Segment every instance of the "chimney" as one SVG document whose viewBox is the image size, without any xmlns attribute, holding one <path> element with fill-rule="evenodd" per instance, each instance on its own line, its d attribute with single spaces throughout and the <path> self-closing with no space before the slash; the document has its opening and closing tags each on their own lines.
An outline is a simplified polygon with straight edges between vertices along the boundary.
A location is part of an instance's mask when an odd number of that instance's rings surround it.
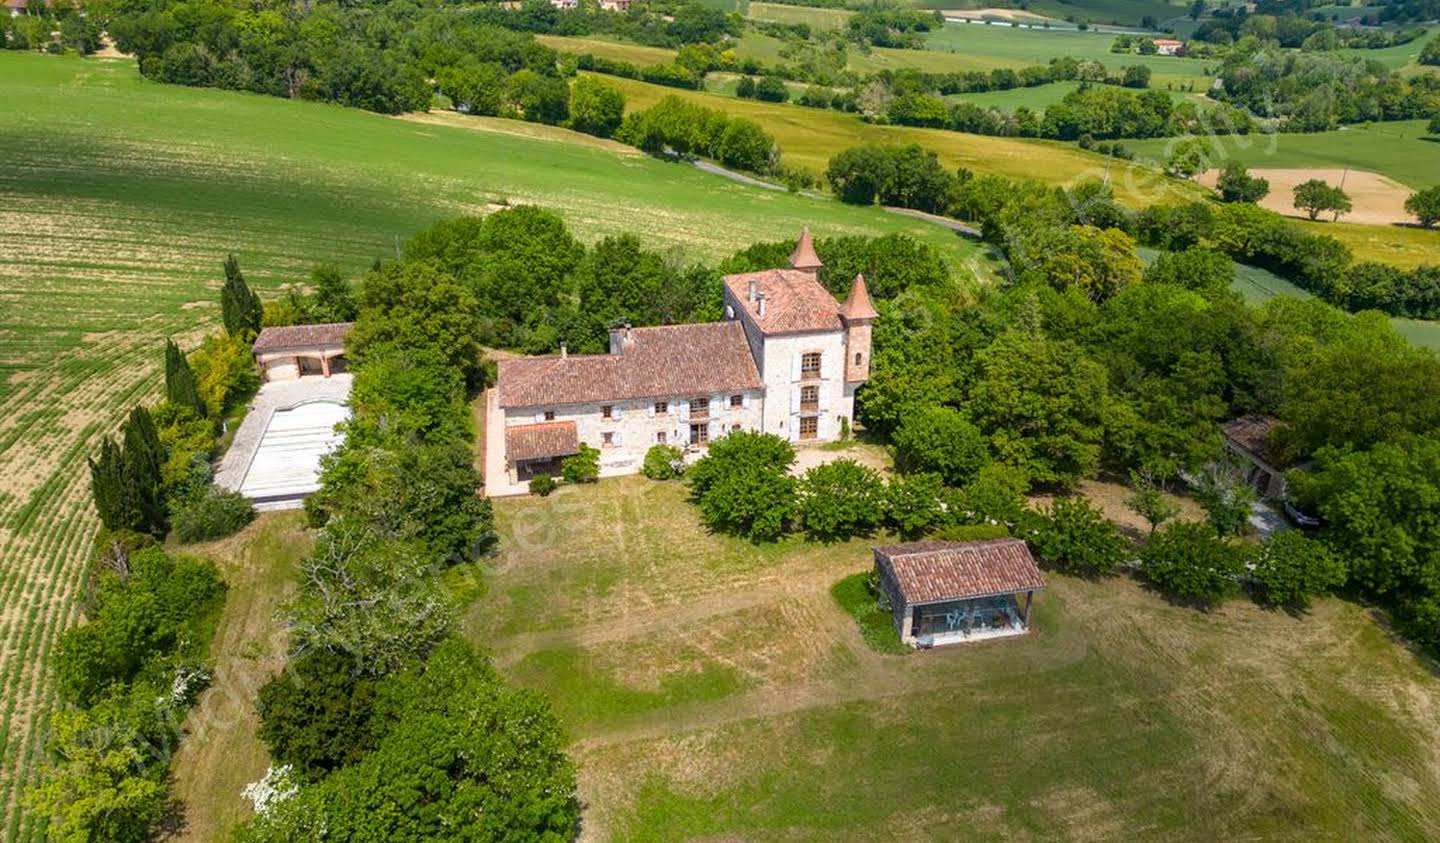
<svg viewBox="0 0 1440 843">
<path fill-rule="evenodd" d="M 757 315 L 764 318 L 765 312 L 765 297 L 763 294 L 759 294 L 756 300 L 757 304 Z"/>
<path fill-rule="evenodd" d="M 560 357 L 562 360 L 568 358 L 568 351 L 566 343 L 562 341 L 559 347 L 560 353 Z"/>
<path fill-rule="evenodd" d="M 609 353 L 613 355 L 622 353 L 633 345 L 634 340 L 631 335 L 631 328 L 627 321 L 609 330 Z"/>
<path fill-rule="evenodd" d="M 757 298 L 758 283 L 753 279 L 749 281 L 748 292 L 748 300 L 753 303 Z"/>
</svg>

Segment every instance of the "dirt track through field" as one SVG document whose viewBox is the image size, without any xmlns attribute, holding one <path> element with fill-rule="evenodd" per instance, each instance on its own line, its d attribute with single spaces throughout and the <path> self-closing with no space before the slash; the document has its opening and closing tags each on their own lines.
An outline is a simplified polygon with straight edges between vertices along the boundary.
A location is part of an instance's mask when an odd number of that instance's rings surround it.
<svg viewBox="0 0 1440 843">
<path fill-rule="evenodd" d="M 1353 210 L 1341 216 L 1341 222 L 1377 225 L 1405 224 L 1414 223 L 1415 219 L 1404 208 L 1405 201 L 1413 191 L 1405 185 L 1373 172 L 1339 169 L 1290 169 L 1258 168 L 1249 170 L 1250 175 L 1267 179 L 1270 183 L 1270 192 L 1259 204 L 1266 208 L 1291 217 L 1307 218 L 1306 213 L 1294 207 L 1294 188 L 1307 180 L 1319 179 L 1333 186 L 1342 186 L 1353 202 Z M 1212 168 L 1198 179 L 1203 186 L 1214 188 L 1220 171 Z M 1327 212 L 1321 215 L 1321 220 L 1329 220 L 1333 215 Z"/>
</svg>

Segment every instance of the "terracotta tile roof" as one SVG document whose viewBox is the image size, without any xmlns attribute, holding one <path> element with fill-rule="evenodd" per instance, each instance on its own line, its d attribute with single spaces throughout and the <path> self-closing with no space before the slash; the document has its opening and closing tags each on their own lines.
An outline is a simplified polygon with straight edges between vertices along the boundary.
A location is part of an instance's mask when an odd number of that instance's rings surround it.
<svg viewBox="0 0 1440 843">
<path fill-rule="evenodd" d="M 858 273 L 853 282 L 849 293 L 839 312 L 846 321 L 853 321 L 877 318 L 879 314 L 873 307 L 863 275 Z"/>
<path fill-rule="evenodd" d="M 511 426 L 505 428 L 506 457 L 512 461 L 519 461 L 566 456 L 578 453 L 578 438 L 575 422 L 563 421 Z"/>
<path fill-rule="evenodd" d="M 267 327 L 261 330 L 252 347 L 252 351 L 257 352 L 281 349 L 343 346 L 346 338 L 354 323 L 353 322 Z"/>
<path fill-rule="evenodd" d="M 805 226 L 795 248 L 789 259 L 789 266 L 794 269 L 817 270 L 824 265 L 815 251 L 810 230 Z"/>
<path fill-rule="evenodd" d="M 894 582 L 908 605 L 990 596 L 1043 589 L 1044 580 L 1024 541 L 1015 537 L 988 541 L 960 542 L 925 541 L 873 548 L 876 562 Z"/>
<path fill-rule="evenodd" d="M 1278 422 L 1274 417 L 1246 416 L 1227 422 L 1222 429 L 1223 436 L 1231 443 L 1263 461 L 1270 462 L 1272 454 L 1269 444 L 1269 435 Z"/>
<path fill-rule="evenodd" d="M 534 357 L 498 361 L 499 406 L 508 408 L 548 406 L 643 398 L 664 398 L 763 389 L 763 385 L 740 323 L 732 321 L 630 329 L 630 342 L 620 354 Z"/>
<path fill-rule="evenodd" d="M 839 304 L 819 282 L 814 273 L 795 269 L 773 269 L 727 276 L 723 279 L 734 299 L 765 334 L 800 333 L 842 329 Z M 757 296 L 763 296 L 765 301 L 764 316 L 760 315 L 759 302 L 749 300 L 749 288 L 752 281 L 756 284 Z"/>
</svg>

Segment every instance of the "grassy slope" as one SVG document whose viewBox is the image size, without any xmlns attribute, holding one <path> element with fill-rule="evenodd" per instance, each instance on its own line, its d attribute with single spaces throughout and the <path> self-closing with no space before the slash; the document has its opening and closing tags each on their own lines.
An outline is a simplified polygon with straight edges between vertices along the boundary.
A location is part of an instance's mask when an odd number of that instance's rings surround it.
<svg viewBox="0 0 1440 843">
<path fill-rule="evenodd" d="M 675 50 L 659 47 L 653 47 L 617 40 L 597 37 L 557 36 L 541 34 L 536 36 L 537 41 L 558 51 L 579 54 L 589 53 L 599 57 L 643 66 L 673 62 L 677 54 Z"/>
<path fill-rule="evenodd" d="M 188 344 L 216 326 L 219 264 L 225 252 L 237 252 L 250 280 L 264 290 L 302 278 L 313 263 L 330 260 L 356 273 L 433 219 L 482 210 L 496 200 L 540 203 L 560 211 L 582 239 L 635 230 L 654 247 L 680 247 L 690 259 L 721 257 L 756 240 L 784 236 L 809 222 L 820 234 L 910 232 L 967 261 L 974 248 L 934 226 L 868 209 L 749 188 L 689 168 L 613 151 L 581 136 L 498 121 L 474 121 L 462 127 L 399 120 L 325 105 L 143 83 L 131 63 L 2 52 L 0 64 L 7 95 L 0 99 L 0 142 L 8 156 L 0 174 L 0 462 L 0 639 L 0 814 L 0 838 L 33 839 L 38 831 L 15 805 L 19 790 L 36 772 L 47 713 L 55 703 L 46 664 L 56 634 L 75 619 L 74 597 L 94 527 L 84 460 L 133 403 L 155 395 L 162 337 L 175 334 Z"/>
<path fill-rule="evenodd" d="M 1018 107 L 1025 106 L 1037 111 L 1059 102 L 1067 95 L 1081 87 L 1079 82 L 1067 81 L 1032 87 L 1025 87 L 1008 90 L 956 94 L 945 97 L 951 101 L 968 101 L 987 108 L 996 107 L 1006 111 L 1012 111 Z M 1175 102 L 1189 101 L 1199 103 L 1207 102 L 1203 96 L 1181 91 L 1171 90 L 1167 92 Z"/>
<path fill-rule="evenodd" d="M 1440 693 L 1437 677 L 1386 635 L 1362 607 L 1327 599 L 1304 619 L 1262 610 L 1239 600 L 1210 615 L 1172 606 L 1121 578 L 1093 584 L 1053 574 L 1035 609 L 1037 632 L 1027 638 L 900 656 L 874 654 L 828 591 L 837 580 L 871 565 L 868 541 L 821 546 L 794 541 L 759 547 L 705 533 L 680 487 L 630 478 L 563 490 L 548 499 L 510 499 L 496 503 L 505 543 L 487 594 L 470 611 L 467 632 L 493 650 L 504 674 L 550 695 L 576 739 L 588 833 L 599 839 L 854 839 L 951 840 L 976 835 L 998 839 L 1347 839 L 1376 828 L 1388 839 L 1419 839 L 1440 833 L 1440 808 L 1429 796 L 1440 784 L 1433 759 L 1440 736 L 1428 702 Z"/>
<path fill-rule="evenodd" d="M 607 79 L 625 92 L 628 109 L 645 108 L 671 94 L 759 122 L 776 138 L 787 163 L 822 173 L 831 156 L 849 147 L 865 143 L 918 143 L 937 152 L 947 167 L 966 166 L 980 172 L 1000 174 L 1014 178 L 1036 178 L 1053 183 L 1071 183 L 1083 177 L 1102 178 L 1106 169 L 1105 159 L 1059 143 L 970 135 L 942 130 L 866 124 L 853 114 L 734 98 L 708 93 L 673 89 L 614 77 Z M 1193 185 L 1178 183 L 1149 169 L 1116 162 L 1111 172 L 1120 200 L 1139 206 L 1157 201 L 1180 201 L 1198 194 Z"/>
<path fill-rule="evenodd" d="M 832 30 L 844 28 L 854 12 L 843 9 L 817 8 L 762 2 L 749 2 L 746 15 L 750 19 L 791 24 L 805 23 L 815 30 Z"/>
<path fill-rule="evenodd" d="M 182 804 L 184 838 L 211 842 L 228 839 L 230 829 L 250 813 L 250 804 L 239 796 L 245 785 L 261 778 L 270 762 L 267 750 L 256 734 L 259 724 L 254 702 L 257 690 L 282 669 L 289 641 L 278 608 L 293 590 L 295 566 L 308 550 L 311 539 L 304 529 L 302 512 L 264 513 L 242 532 L 221 541 L 183 548 L 187 552 L 215 560 L 230 589 L 211 652 L 216 666 L 213 684 L 202 694 L 183 725 L 187 736 L 173 759 L 174 795 Z"/>
<path fill-rule="evenodd" d="M 1377 172 L 1418 189 L 1440 184 L 1440 137 L 1425 135 L 1426 120 L 1388 122 L 1319 133 L 1212 137 L 1217 157 L 1224 160 L 1236 159 L 1252 167 L 1288 168 L 1335 168 L 1344 167 Z M 1140 156 L 1163 160 L 1173 138 L 1125 142 Z"/>
</svg>

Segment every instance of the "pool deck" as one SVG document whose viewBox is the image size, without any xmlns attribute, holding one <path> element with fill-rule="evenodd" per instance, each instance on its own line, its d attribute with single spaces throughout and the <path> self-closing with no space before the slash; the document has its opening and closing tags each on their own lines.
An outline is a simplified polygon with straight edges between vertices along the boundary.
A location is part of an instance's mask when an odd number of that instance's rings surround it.
<svg viewBox="0 0 1440 843">
<path fill-rule="evenodd" d="M 256 508 L 262 510 L 295 508 L 302 505 L 303 495 L 316 488 L 315 466 L 320 456 L 336 444 L 336 438 L 326 426 L 312 430 L 304 426 L 276 430 L 268 437 L 275 414 L 309 402 L 344 403 L 348 398 L 353 377 L 345 372 L 328 377 L 308 376 L 295 380 L 265 383 L 256 395 L 242 424 L 215 475 L 215 484 L 256 499 Z"/>
</svg>

